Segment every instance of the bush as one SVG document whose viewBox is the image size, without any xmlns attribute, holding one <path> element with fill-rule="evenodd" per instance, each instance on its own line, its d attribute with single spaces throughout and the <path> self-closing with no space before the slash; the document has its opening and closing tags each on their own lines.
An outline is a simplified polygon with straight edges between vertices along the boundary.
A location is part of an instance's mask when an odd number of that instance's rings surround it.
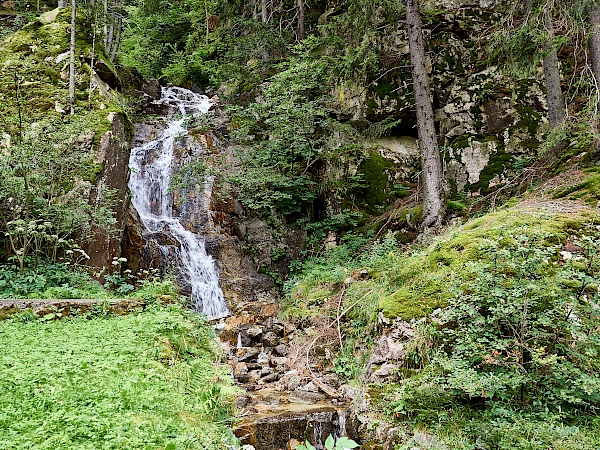
<svg viewBox="0 0 600 450">
<path fill-rule="evenodd" d="M 597 326 L 600 312 L 599 279 L 597 272 L 600 267 L 600 235 L 594 226 L 590 226 L 566 247 L 554 235 L 526 228 L 516 229 L 483 242 L 480 246 L 485 258 L 468 263 L 472 277 L 458 281 L 447 307 L 434 313 L 432 317 L 439 325 L 433 335 L 443 350 L 433 361 L 438 374 L 431 379 L 432 385 L 457 399 L 486 403 L 492 401 L 511 407 L 532 407 L 572 415 L 596 409 L 600 402 L 600 331 Z"/>
<path fill-rule="evenodd" d="M 102 286 L 91 278 L 83 269 L 77 268 L 65 263 L 53 263 L 41 260 L 35 268 L 28 268 L 20 275 L 18 267 L 13 265 L 0 265 L 0 290 L 3 298 L 55 298 L 59 299 L 78 298 L 106 298 L 110 295 L 103 290 Z"/>
</svg>

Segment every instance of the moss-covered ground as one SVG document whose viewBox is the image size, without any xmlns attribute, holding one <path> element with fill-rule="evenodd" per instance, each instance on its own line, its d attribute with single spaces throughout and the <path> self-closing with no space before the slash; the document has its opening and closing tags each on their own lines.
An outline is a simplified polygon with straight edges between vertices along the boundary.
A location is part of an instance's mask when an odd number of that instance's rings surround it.
<svg viewBox="0 0 600 450">
<path fill-rule="evenodd" d="M 375 241 L 348 234 L 340 245 L 325 252 L 322 256 L 305 261 L 288 284 L 282 315 L 288 319 L 323 334 L 315 356 L 346 380 L 362 383 L 370 381 L 364 376 L 366 361 L 384 326 L 395 319 L 407 321 L 416 333 L 405 345 L 406 356 L 387 383 L 370 387 L 373 411 L 384 420 L 397 422 L 404 448 L 419 448 L 419 439 L 413 437 L 415 428 L 425 431 L 443 448 L 556 449 L 598 449 L 599 424 L 593 407 L 585 406 L 578 393 L 568 397 L 560 397 L 583 379 L 583 397 L 593 399 L 597 392 L 594 371 L 586 369 L 596 364 L 594 320 L 596 310 L 590 309 L 591 331 L 583 333 L 589 341 L 580 348 L 579 331 L 564 331 L 572 326 L 581 326 L 588 297 L 595 294 L 595 238 L 600 220 L 596 206 L 597 168 L 592 168 L 568 187 L 553 187 L 555 199 L 528 194 L 527 199 L 515 199 L 503 207 L 446 229 L 441 235 L 426 237 L 425 242 L 404 246 L 391 233 Z M 508 360 L 519 352 L 518 332 L 513 340 L 510 326 L 513 320 L 530 334 L 522 338 L 525 346 L 537 346 L 544 357 L 539 364 L 529 361 L 516 370 L 500 356 L 506 351 Z M 585 300 L 580 312 L 580 322 L 564 321 L 565 313 L 579 297 Z M 544 336 L 562 336 L 570 342 L 565 352 L 557 352 L 554 344 L 544 345 Z M 511 395 L 511 383 L 521 377 L 531 377 L 531 381 Z M 323 324 L 335 327 L 340 321 L 339 338 L 329 337 Z M 569 384 L 562 385 L 560 372 L 573 369 Z M 575 356 L 579 347 L 586 357 Z M 455 342 L 444 336 L 459 336 Z"/>
<path fill-rule="evenodd" d="M 345 288 L 346 302 L 351 303 L 355 296 L 370 291 L 359 307 L 374 312 L 381 311 L 387 317 L 392 319 L 398 317 L 404 320 L 418 319 L 445 305 L 450 296 L 453 283 L 470 277 L 469 262 L 485 259 L 487 255 L 480 249 L 486 240 L 509 235 L 516 230 L 528 230 L 532 233 L 543 231 L 562 241 L 588 223 L 600 220 L 593 212 L 585 208 L 576 213 L 558 213 L 544 209 L 542 205 L 535 209 L 523 209 L 520 203 L 513 205 L 468 221 L 461 225 L 449 229 L 426 245 L 398 246 L 395 238 L 390 235 L 369 248 L 368 239 L 350 238 L 342 246 L 329 250 L 323 257 L 305 262 L 303 270 L 290 284 L 286 310 L 288 314 L 311 315 L 310 306 L 330 297 L 334 297 Z M 358 278 L 355 273 L 361 270 L 369 275 Z M 592 175 L 589 181 L 581 183 L 591 183 L 596 175 Z"/>
<path fill-rule="evenodd" d="M 200 449 L 226 449 L 232 442 L 232 435 L 227 426 L 234 389 L 215 361 L 216 357 L 210 329 L 204 321 L 174 305 L 154 306 L 127 316 L 102 315 L 102 310 L 86 316 L 52 321 L 37 320 L 29 313 L 0 322 L 0 448 L 7 449 Z"/>
</svg>

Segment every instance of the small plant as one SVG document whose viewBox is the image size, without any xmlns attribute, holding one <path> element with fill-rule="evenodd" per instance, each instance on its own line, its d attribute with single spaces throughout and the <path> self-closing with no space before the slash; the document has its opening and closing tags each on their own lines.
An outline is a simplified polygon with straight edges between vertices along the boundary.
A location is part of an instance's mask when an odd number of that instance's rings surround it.
<svg viewBox="0 0 600 450">
<path fill-rule="evenodd" d="M 128 282 L 133 278 L 131 270 L 127 269 L 121 272 L 120 268 L 121 264 L 127 261 L 127 259 L 122 257 L 120 258 L 114 257 L 112 263 L 111 263 L 114 268 L 114 273 L 104 276 L 105 282 L 104 287 L 115 291 L 120 294 L 126 295 L 135 290 L 134 285 Z"/>
<path fill-rule="evenodd" d="M 341 437 L 336 441 L 330 434 L 324 444 L 326 450 L 350 450 L 359 447 L 359 444 L 352 440 L 346 437 Z M 314 446 L 307 440 L 306 440 L 304 444 L 301 444 L 296 447 L 297 450 L 316 450 Z"/>
</svg>

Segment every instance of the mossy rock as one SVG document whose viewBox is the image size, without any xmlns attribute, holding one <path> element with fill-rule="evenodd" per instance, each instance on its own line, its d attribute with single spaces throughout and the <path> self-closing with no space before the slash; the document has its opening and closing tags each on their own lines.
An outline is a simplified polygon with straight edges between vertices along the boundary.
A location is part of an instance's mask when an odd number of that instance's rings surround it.
<svg viewBox="0 0 600 450">
<path fill-rule="evenodd" d="M 382 208 L 390 203 L 390 190 L 388 184 L 388 177 L 387 170 L 393 165 L 375 151 L 370 151 L 368 157 L 359 167 L 359 173 L 362 174 L 366 185 L 358 194 L 358 202 L 364 204 L 367 212 L 371 214 L 380 212 Z"/>
<path fill-rule="evenodd" d="M 583 211 L 577 214 L 554 214 L 543 212 L 521 212 L 518 205 L 471 220 L 462 226 L 448 232 L 435 243 L 410 256 L 398 260 L 386 275 L 399 287 L 379 301 L 379 308 L 387 318 L 400 318 L 407 320 L 426 316 L 437 308 L 444 307 L 452 295 L 452 286 L 470 279 L 474 276 L 470 268 L 470 262 L 485 260 L 487 253 L 483 250 L 484 244 L 491 239 L 498 240 L 501 245 L 512 243 L 511 235 L 516 232 L 529 235 L 546 236 L 539 241 L 539 245 L 555 245 L 565 241 L 568 236 L 577 235 L 587 224 L 597 222 L 600 217 L 589 211 Z"/>
</svg>

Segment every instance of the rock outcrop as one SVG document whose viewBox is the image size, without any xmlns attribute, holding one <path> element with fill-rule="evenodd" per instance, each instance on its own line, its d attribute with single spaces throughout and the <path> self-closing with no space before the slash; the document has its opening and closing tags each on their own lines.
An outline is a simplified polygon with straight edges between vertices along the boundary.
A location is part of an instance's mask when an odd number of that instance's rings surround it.
<svg viewBox="0 0 600 450">
<path fill-rule="evenodd" d="M 111 129 L 102 135 L 96 153 L 95 163 L 101 168 L 97 174 L 90 197 L 90 202 L 93 207 L 109 198 L 113 200 L 112 210 L 115 221 L 114 229 L 94 229 L 94 241 L 84 244 L 84 249 L 90 257 L 87 264 L 93 267 L 109 267 L 113 258 L 121 257 L 121 244 L 125 228 L 126 216 L 129 206 L 129 197 L 127 187 L 127 182 L 129 175 L 129 162 L 130 138 L 127 132 L 128 120 L 123 114 L 111 112 L 107 116 Z"/>
</svg>

